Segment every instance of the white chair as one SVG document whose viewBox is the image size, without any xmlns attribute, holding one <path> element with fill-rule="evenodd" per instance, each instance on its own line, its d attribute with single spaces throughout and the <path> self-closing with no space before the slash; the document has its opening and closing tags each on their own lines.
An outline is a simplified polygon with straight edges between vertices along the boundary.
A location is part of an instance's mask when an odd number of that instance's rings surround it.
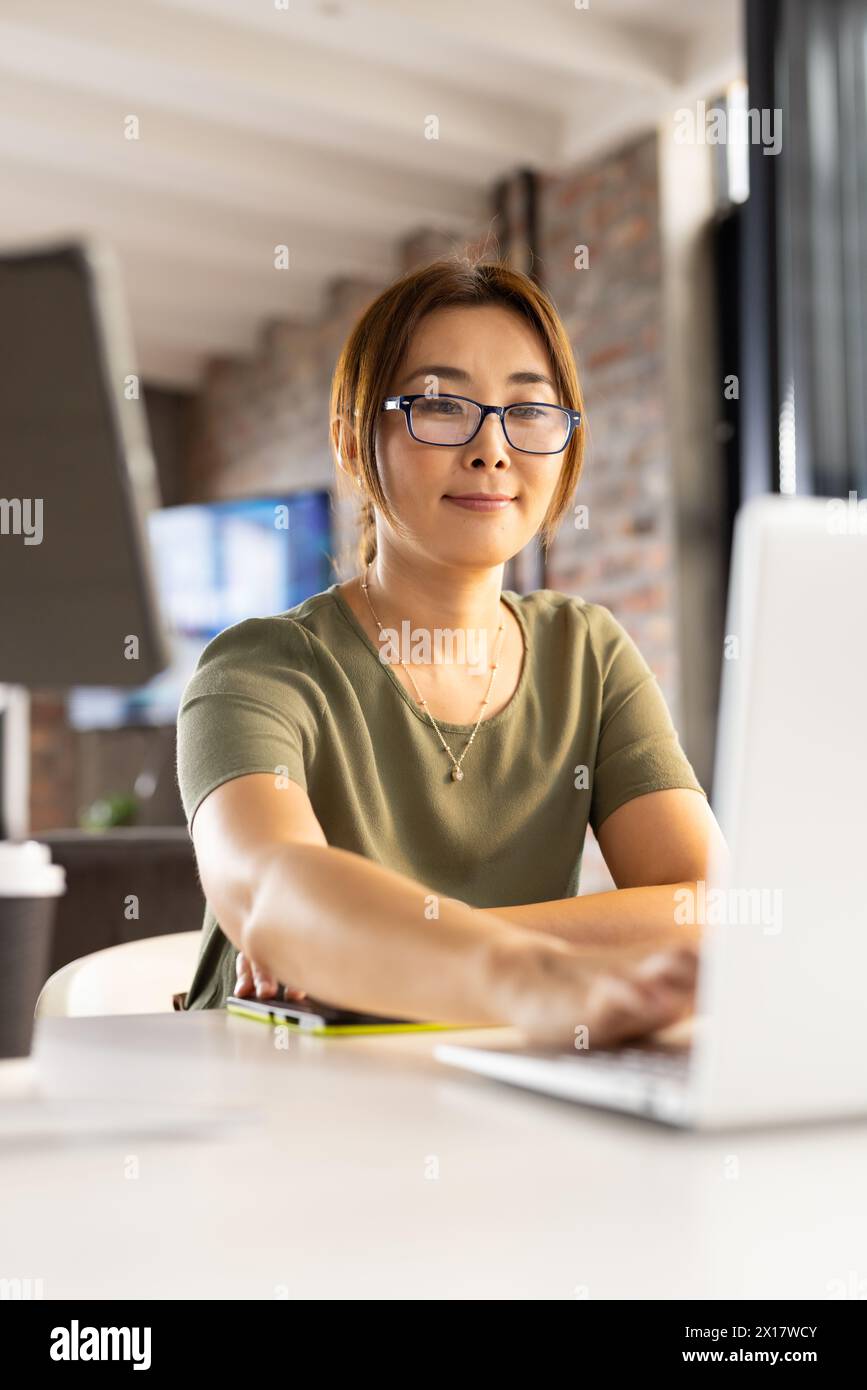
<svg viewBox="0 0 867 1390">
<path fill-rule="evenodd" d="M 147 938 L 106 948 L 72 961 L 54 973 L 43 986 L 35 1010 L 36 1017 L 57 1016 L 75 1017 L 114 1014 L 141 1014 L 173 1011 L 173 994 L 187 990 L 192 979 L 201 939 L 201 930 L 196 930 Z"/>
</svg>

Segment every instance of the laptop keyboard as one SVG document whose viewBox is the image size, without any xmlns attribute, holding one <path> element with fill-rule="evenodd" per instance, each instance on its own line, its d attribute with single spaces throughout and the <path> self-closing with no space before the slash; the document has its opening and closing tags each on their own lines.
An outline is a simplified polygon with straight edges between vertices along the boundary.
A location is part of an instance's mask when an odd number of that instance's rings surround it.
<svg viewBox="0 0 867 1390">
<path fill-rule="evenodd" d="M 683 1125 L 687 1121 L 691 1088 L 690 1046 L 647 1043 L 617 1047 L 589 1049 L 489 1047 L 481 1048 L 441 1045 L 435 1051 L 441 1060 L 502 1081 L 568 1099 L 646 1115 L 668 1123 Z"/>
<path fill-rule="evenodd" d="M 582 1065 L 589 1062 L 609 1068 L 626 1070 L 631 1074 L 639 1074 L 655 1078 L 677 1080 L 684 1078 L 688 1070 L 690 1054 L 689 1048 L 671 1048 L 635 1045 L 618 1048 L 562 1051 L 523 1050 L 521 1055 L 572 1065 Z"/>
</svg>

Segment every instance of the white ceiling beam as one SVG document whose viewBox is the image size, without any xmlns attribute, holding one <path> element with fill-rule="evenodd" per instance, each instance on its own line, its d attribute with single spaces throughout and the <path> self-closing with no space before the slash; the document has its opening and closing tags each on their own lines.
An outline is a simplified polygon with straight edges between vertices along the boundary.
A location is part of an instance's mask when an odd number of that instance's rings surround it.
<svg viewBox="0 0 867 1390">
<path fill-rule="evenodd" d="M 119 188 L 113 181 L 55 171 L 48 181 L 38 169 L 0 159 L 0 201 L 4 208 L 0 236 L 13 218 L 43 220 L 47 234 L 92 228 L 114 241 L 171 256 L 179 256 L 227 274 L 257 273 L 274 268 L 274 246 L 289 246 L 289 270 L 279 272 L 287 277 L 331 278 L 339 268 L 342 273 L 377 280 L 387 280 L 397 272 L 397 249 L 384 239 L 353 231 L 309 225 L 298 217 L 252 215 L 241 209 L 210 208 L 193 199 L 176 194 L 151 197 L 145 192 Z"/>
<path fill-rule="evenodd" d="M 204 379 L 207 355 L 169 346 L 164 342 L 146 339 L 140 330 L 134 336 L 137 370 L 145 385 L 164 389 L 196 392 Z"/>
<path fill-rule="evenodd" d="M 744 65 L 739 6 L 721 6 L 702 14 L 701 30 L 684 36 L 677 44 L 676 81 L 664 92 L 651 93 L 638 87 L 624 91 L 616 102 L 602 82 L 588 82 L 573 107 L 565 124 L 560 159 L 555 167 L 561 171 L 597 158 L 629 140 L 669 122 L 675 109 L 683 104 L 718 94 L 735 78 L 743 74 Z"/>
<path fill-rule="evenodd" d="M 544 165 L 555 151 L 560 120 L 511 92 L 498 99 L 434 75 L 425 81 L 396 67 L 327 52 L 312 44 L 276 41 L 245 29 L 139 1 L 134 7 L 120 7 L 105 0 L 42 0 L 37 9 L 25 0 L 4 0 L 0 37 L 0 70 L 72 86 L 118 100 L 119 116 L 168 109 L 270 135 L 286 128 L 311 146 L 342 149 L 374 157 L 383 150 L 392 164 L 438 176 L 459 174 L 465 178 L 482 168 L 488 178 L 519 163 Z M 425 139 L 425 121 L 432 114 L 440 120 L 439 140 Z"/>
<path fill-rule="evenodd" d="M 274 270 L 257 280 L 247 279 L 243 283 L 236 277 L 229 280 L 179 260 L 163 260 L 155 256 L 132 254 L 115 245 L 125 285 L 134 286 L 139 295 L 148 296 L 152 302 L 162 301 L 179 316 L 208 310 L 215 302 L 232 314 L 251 315 L 263 321 L 275 318 L 309 323 L 318 320 L 324 305 L 328 281 L 310 282 L 293 281 L 289 275 Z"/>
<path fill-rule="evenodd" d="M 517 92 L 543 107 L 560 104 L 575 76 L 591 76 L 659 91 L 676 80 L 679 60 L 677 38 L 654 27 L 656 8 L 649 9 L 646 23 L 639 27 L 617 23 L 592 7 L 580 11 L 571 3 L 552 5 L 542 0 L 373 0 L 336 5 L 334 14 L 326 12 L 317 0 L 292 0 L 286 10 L 277 10 L 273 3 L 257 5 L 245 0 L 156 0 L 165 8 L 224 20 L 273 38 L 313 43 L 336 54 L 349 53 L 357 60 L 387 62 L 404 71 L 442 75 L 488 93 Z"/>
<path fill-rule="evenodd" d="M 686 46 L 678 93 L 679 98 L 694 100 L 720 93 L 734 79 L 745 76 L 745 56 L 741 6 L 708 7 L 701 26 L 690 36 Z"/>
<path fill-rule="evenodd" d="M 328 288 L 328 279 L 314 281 L 271 270 L 258 277 L 224 276 L 181 256 L 163 257 L 138 247 L 131 248 L 116 240 L 101 236 L 89 228 L 87 232 L 65 233 L 72 239 L 85 236 L 108 243 L 117 256 L 125 296 L 133 284 L 153 299 L 163 299 L 168 313 L 179 316 L 205 309 L 216 301 L 234 313 L 256 315 L 262 322 L 274 318 L 303 323 L 315 322 L 321 316 Z M 12 249 L 51 240 L 42 223 L 29 223 L 15 214 L 5 218 L 0 247 Z"/>
<path fill-rule="evenodd" d="M 473 228 L 486 213 L 486 200 L 481 190 L 444 178 L 391 170 L 386 153 L 378 159 L 351 157 L 332 151 L 315 151 L 280 136 L 267 137 L 161 111 L 147 113 L 139 141 L 124 139 L 121 115 L 114 100 L 29 79 L 7 77 L 0 88 L 0 153 L 7 158 L 84 175 L 93 174 L 156 193 L 177 192 L 252 212 L 295 214 L 299 188 L 304 190 L 304 216 L 310 221 L 344 231 L 348 220 L 355 229 L 391 238 L 418 226 L 458 230 Z"/>
<path fill-rule="evenodd" d="M 421 32 L 437 32 L 452 44 L 463 42 L 475 50 L 481 60 L 494 65 L 503 58 L 522 63 L 533 87 L 533 69 L 541 75 L 562 74 L 572 78 L 584 76 L 654 90 L 664 90 L 676 80 L 679 62 L 678 44 L 670 36 L 652 30 L 653 8 L 648 9 L 648 23 L 640 27 L 620 25 L 599 14 L 592 4 L 585 10 L 570 4 L 555 7 L 523 0 L 440 0 L 364 0 L 365 10 L 391 24 L 413 22 Z M 242 8 L 238 0 L 215 0 L 221 10 Z M 198 0 L 180 0 L 184 5 Z"/>
<path fill-rule="evenodd" d="M 623 97 L 614 110 L 601 106 L 594 90 L 584 93 L 572 114 L 564 132 L 561 160 L 556 167 L 561 173 L 583 166 L 593 160 L 601 158 L 619 146 L 654 130 L 661 119 L 664 106 L 658 94 L 652 96 L 645 91 L 637 90 Z M 576 218 L 580 218 L 580 206 L 576 211 Z"/>
<path fill-rule="evenodd" d="M 228 355 L 234 357 L 247 357 L 256 350 L 262 330 L 262 322 L 249 316 L 235 314 L 217 309 L 208 314 L 201 312 L 195 318 L 190 315 L 168 312 L 164 301 L 151 302 L 142 297 L 133 289 L 128 298 L 134 346 L 140 337 L 166 346 L 204 355 Z"/>
</svg>

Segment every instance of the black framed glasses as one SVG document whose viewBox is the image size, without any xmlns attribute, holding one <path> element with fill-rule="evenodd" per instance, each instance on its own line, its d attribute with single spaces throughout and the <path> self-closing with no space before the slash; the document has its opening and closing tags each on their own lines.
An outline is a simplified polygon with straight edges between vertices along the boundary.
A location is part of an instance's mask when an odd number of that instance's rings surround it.
<svg viewBox="0 0 867 1390">
<path fill-rule="evenodd" d="M 486 417 L 491 414 L 499 416 L 508 443 L 519 451 L 536 454 L 556 454 L 564 450 L 581 422 L 581 412 L 549 403 L 535 402 L 520 402 L 505 406 L 486 405 L 465 397 L 448 394 L 429 395 L 416 394 L 385 397 L 382 410 L 403 412 L 410 435 L 418 443 L 442 447 L 458 447 L 469 443 L 479 431 Z"/>
</svg>

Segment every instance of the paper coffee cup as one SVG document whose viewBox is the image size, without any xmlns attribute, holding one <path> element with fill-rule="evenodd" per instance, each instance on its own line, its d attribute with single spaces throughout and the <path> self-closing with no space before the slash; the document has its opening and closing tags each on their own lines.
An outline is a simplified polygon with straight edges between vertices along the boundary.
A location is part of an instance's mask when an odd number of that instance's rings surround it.
<svg viewBox="0 0 867 1390">
<path fill-rule="evenodd" d="M 49 847 L 34 841 L 0 841 L 0 1058 L 27 1057 L 31 1052 L 35 1005 L 49 968 L 56 900 L 65 890 L 65 869 L 52 862 Z"/>
</svg>

